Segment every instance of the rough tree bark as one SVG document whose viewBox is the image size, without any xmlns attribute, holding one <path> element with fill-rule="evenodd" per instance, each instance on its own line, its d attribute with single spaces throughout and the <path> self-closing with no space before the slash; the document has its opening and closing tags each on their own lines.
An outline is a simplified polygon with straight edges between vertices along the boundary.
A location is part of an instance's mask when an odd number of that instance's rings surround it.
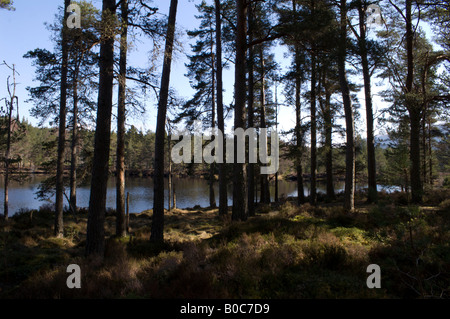
<svg viewBox="0 0 450 319">
<path fill-rule="evenodd" d="M 67 8 L 70 4 L 70 0 L 64 0 L 64 11 L 65 9 L 62 31 L 62 55 L 61 74 L 60 97 L 59 124 L 58 146 L 57 157 L 56 187 L 55 210 L 55 216 L 54 235 L 60 238 L 64 236 L 63 225 L 63 211 L 64 189 L 64 165 L 65 151 L 66 129 L 67 93 L 68 56 L 69 52 L 67 36 L 67 30 L 68 30 L 66 22 L 68 17 Z"/>
<path fill-rule="evenodd" d="M 316 184 L 317 174 L 317 133 L 316 110 L 316 58 L 315 53 L 313 48 L 311 55 L 311 97 L 310 95 L 311 103 L 310 113 L 311 119 L 311 164 L 310 162 L 311 170 L 311 184 L 310 201 L 311 205 L 316 205 L 317 199 L 317 188 Z"/>
<path fill-rule="evenodd" d="M 377 201 L 377 192 L 376 169 L 375 151 L 374 132 L 373 100 L 371 93 L 371 79 L 368 59 L 367 38 L 366 23 L 365 23 L 367 7 L 366 1 L 360 1 L 358 6 L 360 34 L 359 35 L 359 46 L 362 65 L 364 83 L 364 87 L 366 110 L 367 134 L 367 150 L 368 156 L 367 160 L 368 164 L 367 168 L 368 174 L 368 202 L 372 203 Z"/>
<path fill-rule="evenodd" d="M 106 207 L 106 197 L 109 163 L 110 141 L 113 90 L 114 68 L 114 36 L 106 25 L 115 14 L 115 0 L 103 0 L 102 17 L 103 29 L 102 40 L 100 48 L 100 71 L 98 101 L 93 164 L 88 215 L 86 250 L 86 256 L 98 256 L 104 258 L 105 239 L 104 226 Z"/>
<path fill-rule="evenodd" d="M 407 61 L 406 95 L 406 106 L 409 113 L 411 130 L 410 133 L 410 160 L 411 164 L 410 173 L 411 187 L 412 201 L 415 203 L 421 203 L 423 195 L 423 185 L 421 180 L 420 149 L 420 124 L 422 116 L 420 107 L 416 102 L 413 96 L 414 66 L 414 56 L 413 52 L 414 48 L 414 34 L 412 22 L 412 0 L 405 0 L 406 12 L 405 16 L 406 20 L 406 39 Z"/>
<path fill-rule="evenodd" d="M 72 131 L 71 159 L 70 178 L 70 196 L 69 203 L 72 210 L 73 208 L 75 214 L 77 207 L 77 172 L 76 172 L 78 164 L 78 114 L 78 84 L 79 62 L 75 60 L 75 67 L 73 79 L 73 107 L 72 114 L 73 112 Z"/>
<path fill-rule="evenodd" d="M 128 0 L 122 0 L 121 7 L 121 23 L 122 23 L 120 44 L 119 73 L 118 106 L 117 127 L 117 137 L 116 172 L 117 176 L 116 183 L 116 235 L 119 237 L 125 237 L 127 232 L 125 219 L 126 215 L 125 206 L 125 133 L 126 111 L 126 86 L 127 64 L 127 55 L 128 47 L 127 43 L 128 29 Z"/>
<path fill-rule="evenodd" d="M 354 117 L 352 104 L 346 70 L 347 26 L 347 5 L 346 0 L 340 0 L 340 38 L 338 58 L 339 78 L 343 99 L 346 127 L 346 165 L 345 184 L 344 207 L 346 210 L 351 211 L 354 209 L 355 175 L 355 154 L 354 131 Z"/>
<path fill-rule="evenodd" d="M 235 111 L 234 128 L 236 129 L 240 128 L 244 129 L 245 119 L 244 113 L 246 101 L 246 28 L 246 0 L 236 0 L 237 25 L 236 36 L 236 49 L 235 72 Z M 237 140 L 235 136 L 234 150 L 235 160 L 233 166 L 233 196 L 232 219 L 235 221 L 247 219 L 246 187 L 246 172 L 245 163 L 237 163 Z"/>
<path fill-rule="evenodd" d="M 278 133 L 278 96 L 277 85 L 278 78 L 275 83 L 275 122 L 276 130 Z M 279 188 L 278 181 L 279 175 L 278 170 L 277 170 L 274 177 L 275 177 L 275 190 L 274 199 L 275 203 L 278 203 L 279 201 Z"/>
<path fill-rule="evenodd" d="M 215 90 L 216 84 L 216 74 L 215 69 L 216 68 L 212 67 L 212 76 L 211 105 L 211 127 L 214 132 L 216 125 L 216 119 L 215 121 L 216 113 L 216 94 Z M 210 166 L 209 187 L 209 202 L 211 208 L 216 208 L 216 202 L 214 189 L 215 175 L 215 164 L 211 162 Z M 214 66 L 215 64 L 214 45 L 214 41 L 211 37 L 211 45 L 210 50 L 211 58 L 211 65 Z"/>
<path fill-rule="evenodd" d="M 173 179 L 172 172 L 172 165 L 171 156 L 172 144 L 171 140 L 172 136 L 170 125 L 169 124 L 168 131 L 168 152 L 167 156 L 168 164 L 168 211 L 170 212 L 172 209 L 172 183 Z"/>
<path fill-rule="evenodd" d="M 248 49 L 248 115 L 248 127 L 253 129 L 254 125 L 254 53 L 253 46 L 249 46 Z M 248 168 L 248 183 L 247 187 L 248 191 L 248 212 L 249 216 L 255 216 L 255 167 L 254 163 L 249 163 Z M 250 44 L 253 40 L 253 15 L 252 4 L 249 4 L 248 9 L 248 41 Z"/>
<path fill-rule="evenodd" d="M 261 120 L 260 127 L 264 129 L 267 128 L 266 119 L 266 109 L 265 86 L 265 68 L 264 55 L 263 44 L 260 47 L 260 56 L 261 78 L 261 107 L 260 114 Z M 270 204 L 271 200 L 269 186 L 269 182 L 268 175 L 261 174 L 260 178 L 261 184 L 261 193 L 260 202 L 266 204 Z M 267 136 L 263 134 L 261 142 L 267 147 L 268 143 L 267 142 Z"/>
<path fill-rule="evenodd" d="M 328 88 L 327 83 L 325 83 L 326 79 L 324 79 L 325 95 L 325 103 L 323 113 L 323 117 L 325 128 L 325 146 L 326 178 L 326 196 L 329 201 L 335 200 L 335 194 L 333 176 L 333 159 L 332 136 L 333 126 L 331 108 L 331 93 Z"/>
<path fill-rule="evenodd" d="M 301 159 L 302 161 L 303 137 L 302 131 L 301 108 L 301 94 L 300 61 L 300 50 L 297 45 L 295 48 L 296 71 L 295 86 L 295 101 L 296 123 L 295 129 L 297 149 L 298 154 L 296 158 L 296 164 L 297 186 L 298 196 L 297 200 L 298 206 L 305 203 L 304 189 L 303 178 L 303 173 Z M 294 10 L 296 10 L 295 0 L 293 0 Z"/>
<path fill-rule="evenodd" d="M 411 132 L 410 133 L 410 162 L 411 160 L 410 176 L 412 201 L 417 204 L 419 204 L 422 202 L 423 192 L 423 186 L 421 178 L 421 170 L 420 147 L 420 124 L 422 116 L 420 110 L 414 107 L 409 110 Z"/>
<path fill-rule="evenodd" d="M 222 133 L 225 133 L 224 128 L 224 119 L 223 96 L 223 76 L 222 57 L 221 12 L 221 5 L 220 0 L 215 0 L 216 33 L 216 62 L 217 94 L 217 106 L 218 128 Z M 219 163 L 219 215 L 223 216 L 228 213 L 227 179 L 226 172 L 225 163 Z M 225 144 L 225 135 L 224 137 L 224 146 Z"/>
<path fill-rule="evenodd" d="M 160 93 L 158 107 L 157 123 L 155 145 L 154 187 L 154 202 L 150 241 L 155 242 L 164 242 L 164 156 L 165 134 L 165 127 L 167 111 L 171 66 L 174 42 L 176 19 L 178 0 L 171 0 L 170 5 L 165 50 Z"/>
</svg>

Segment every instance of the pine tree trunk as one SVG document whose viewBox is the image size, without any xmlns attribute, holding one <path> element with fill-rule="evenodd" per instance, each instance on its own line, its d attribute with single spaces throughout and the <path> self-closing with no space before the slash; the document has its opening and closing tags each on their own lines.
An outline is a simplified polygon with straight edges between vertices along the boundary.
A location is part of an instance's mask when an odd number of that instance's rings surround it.
<svg viewBox="0 0 450 319">
<path fill-rule="evenodd" d="M 412 201 L 417 204 L 419 204 L 422 202 L 423 190 L 423 185 L 421 179 L 421 173 L 420 142 L 421 115 L 419 111 L 413 108 L 409 113 L 410 117 L 410 124 L 411 128 L 410 135 L 410 162 L 411 160 L 410 177 L 411 189 Z"/>
<path fill-rule="evenodd" d="M 262 77 L 261 84 L 261 109 L 260 113 L 261 119 L 261 128 L 267 128 L 266 119 L 266 109 L 265 86 L 265 71 L 264 52 L 262 44 L 260 47 L 260 54 L 261 74 L 262 72 L 261 79 Z M 270 204 L 271 200 L 270 195 L 268 175 L 266 174 L 261 174 L 261 203 Z M 267 135 L 263 135 L 261 140 L 267 148 L 268 143 L 267 142 Z"/>
<path fill-rule="evenodd" d="M 214 163 L 212 163 L 210 164 L 209 183 L 209 204 L 210 208 L 216 208 L 216 204 L 214 186 L 214 181 L 215 177 L 214 170 L 215 172 L 215 167 Z"/>
<path fill-rule="evenodd" d="M 368 156 L 367 160 L 368 166 L 367 165 L 368 175 L 368 203 L 373 203 L 377 201 L 377 192 L 376 169 L 375 151 L 374 132 L 373 102 L 371 94 L 371 79 L 368 58 L 366 34 L 366 27 L 365 22 L 367 6 L 365 0 L 363 5 L 362 1 L 360 1 L 358 9 L 359 13 L 360 31 L 360 40 L 359 44 L 360 48 L 360 53 L 362 61 L 362 66 L 364 82 L 364 87 L 366 110 L 367 134 L 367 152 Z"/>
<path fill-rule="evenodd" d="M 77 153 L 78 143 L 78 61 L 75 61 L 76 65 L 76 69 L 74 73 L 73 84 L 73 121 L 72 134 L 71 157 L 70 182 L 70 198 L 69 200 L 71 209 L 73 209 L 75 214 L 77 207 L 77 175 L 78 157 Z"/>
<path fill-rule="evenodd" d="M 410 173 L 411 187 L 412 201 L 417 204 L 422 202 L 423 192 L 423 187 L 421 179 L 420 138 L 420 129 L 421 113 L 420 106 L 415 102 L 413 97 L 409 95 L 413 93 L 414 67 L 414 57 L 413 53 L 414 45 L 414 35 L 412 21 L 412 0 L 405 0 L 406 12 L 406 37 L 407 59 L 406 99 L 406 106 L 408 110 L 410 118 L 410 125 L 411 129 L 410 134 L 410 156 L 411 168 Z"/>
<path fill-rule="evenodd" d="M 16 95 L 16 87 L 17 85 L 16 80 L 16 76 L 15 65 L 14 63 L 11 69 L 13 74 L 13 90 L 11 94 L 8 86 L 8 92 L 10 92 L 10 97 L 9 106 L 6 101 L 8 115 L 7 120 L 8 120 L 7 124 L 8 128 L 7 134 L 6 149 L 4 161 L 5 165 L 4 180 L 4 220 L 8 222 L 9 216 L 9 178 L 11 142 L 12 126 L 12 114 L 14 106 L 14 101 L 16 101 L 17 111 L 17 122 L 19 122 L 18 102 L 18 98 Z M 8 83 L 9 86 L 9 80 Z M 20 169 L 20 163 L 19 166 Z"/>
<path fill-rule="evenodd" d="M 172 204 L 173 209 L 177 209 L 176 194 L 176 192 L 175 183 L 172 183 L 173 199 L 173 206 Z"/>
<path fill-rule="evenodd" d="M 117 130 L 116 175 L 116 236 L 121 237 L 125 237 L 127 233 L 125 220 L 126 216 L 125 205 L 125 138 L 126 108 L 126 84 L 127 62 L 127 55 L 128 47 L 127 43 L 128 27 L 128 0 L 122 0 L 121 9 L 121 18 L 122 26 L 120 44 L 119 75 L 118 103 Z"/>
<path fill-rule="evenodd" d="M 431 189 L 432 189 L 434 184 L 433 177 L 433 159 L 432 138 L 431 121 L 431 117 L 429 117 L 428 120 L 428 158 L 429 164 L 428 162 L 429 176 L 429 181 Z"/>
<path fill-rule="evenodd" d="M 299 55 L 300 55 L 298 46 L 295 48 L 296 64 L 296 68 L 295 91 L 295 101 L 296 123 L 295 129 L 297 148 L 296 169 L 297 181 L 298 201 L 298 205 L 305 204 L 304 187 L 303 180 L 302 159 L 303 141 L 301 113 L 301 98 L 300 100 L 301 87 L 300 70 Z M 294 0 L 294 5 L 296 1 Z"/>
<path fill-rule="evenodd" d="M 216 127 L 216 123 L 215 119 L 216 115 L 216 103 L 215 99 L 216 95 L 215 89 L 216 83 L 216 76 L 214 66 L 211 71 L 212 73 L 212 82 L 211 99 L 212 103 L 211 108 L 211 125 L 213 132 Z M 215 175 L 215 164 L 211 162 L 210 166 L 209 187 L 209 202 L 211 208 L 216 208 L 216 202 L 214 189 Z M 212 57 L 211 65 L 215 65 L 215 58 L 213 49 L 213 45 L 214 41 L 211 35 L 211 49 L 210 53 Z"/>
<path fill-rule="evenodd" d="M 5 156 L 5 163 L 4 184 L 4 217 L 5 221 L 8 221 L 9 217 L 9 161 L 10 153 L 11 131 L 11 126 L 12 122 L 11 119 L 12 107 L 13 99 L 11 99 L 11 103 L 9 112 L 8 121 L 7 147 L 7 148 Z"/>
<path fill-rule="evenodd" d="M 317 201 L 317 188 L 316 184 L 317 174 L 317 134 L 316 111 L 316 56 L 313 50 L 311 57 L 311 107 L 310 111 L 311 119 L 311 178 L 311 184 L 310 201 L 311 205 L 316 205 Z"/>
<path fill-rule="evenodd" d="M 329 91 L 325 89 L 326 98 L 325 99 L 324 121 L 325 129 L 325 148 L 326 152 L 325 156 L 326 166 L 326 185 L 327 183 L 326 192 L 326 196 L 329 201 L 335 200 L 335 194 L 333 176 L 333 158 L 332 135 L 333 125 L 332 121 L 331 106 L 331 95 Z"/>
<path fill-rule="evenodd" d="M 421 120 L 421 136 L 422 140 L 421 145 L 422 143 L 422 150 L 421 148 L 422 154 L 422 181 L 425 186 L 428 182 L 427 175 L 427 162 L 428 164 L 427 157 L 427 149 L 428 151 L 427 144 L 427 138 L 426 121 L 427 123 L 426 116 L 427 118 L 426 111 L 426 106 L 423 110 L 424 114 Z"/>
<path fill-rule="evenodd" d="M 63 225 L 63 211 L 64 189 L 64 166 L 65 150 L 66 128 L 66 118 L 67 96 L 67 85 L 68 63 L 69 48 L 67 42 L 67 27 L 66 23 L 68 15 L 66 11 L 67 8 L 70 4 L 70 0 L 65 0 L 64 7 L 65 12 L 62 31 L 62 56 L 61 77 L 60 96 L 59 129 L 58 142 L 57 161 L 55 207 L 55 218 L 54 235 L 60 238 L 64 236 Z"/>
<path fill-rule="evenodd" d="M 9 102 L 8 119 L 7 146 L 6 144 L 5 162 L 4 185 L 4 218 L 7 222 L 9 218 L 9 175 L 10 157 L 11 141 L 12 119 L 12 114 L 13 106 L 15 98 L 16 85 L 15 74 L 15 66 L 14 64 L 12 69 L 13 73 L 14 81 L 13 88 L 13 92 L 11 98 Z"/>
<path fill-rule="evenodd" d="M 104 226 L 106 207 L 107 183 L 108 179 L 109 163 L 111 123 L 114 73 L 114 36 L 104 34 L 100 48 L 100 70 L 98 104 L 94 149 L 93 168 L 92 173 L 88 216 L 86 250 L 86 256 L 92 256 L 93 255 L 103 257 L 105 245 L 105 235 Z M 103 0 L 103 15 L 102 22 L 110 20 L 107 16 L 115 14 L 115 0 Z"/>
<path fill-rule="evenodd" d="M 224 120 L 223 97 L 223 76 L 222 57 L 221 12 L 221 5 L 220 0 L 215 0 L 216 29 L 216 62 L 217 94 L 217 106 L 218 128 L 224 135 L 224 141 L 223 145 L 225 145 L 225 129 Z M 223 216 L 228 213 L 227 179 L 226 172 L 225 163 L 219 163 L 219 215 Z M 225 157 L 225 150 L 224 155 Z"/>
<path fill-rule="evenodd" d="M 274 199 L 275 203 L 278 203 L 279 201 L 279 188 L 278 184 L 279 170 L 277 170 L 275 174 L 275 190 Z M 275 106 L 276 110 L 275 115 L 275 121 L 276 131 L 278 131 L 278 99 L 277 84 L 276 82 L 275 89 Z"/>
<path fill-rule="evenodd" d="M 237 21 L 236 40 L 235 80 L 235 111 L 234 128 L 236 129 L 240 128 L 244 129 L 245 123 L 245 113 L 244 115 L 246 100 L 246 28 L 246 0 L 236 0 Z M 247 220 L 246 185 L 246 172 L 245 163 L 237 163 L 237 139 L 235 136 L 234 149 L 233 180 L 233 196 L 232 221 Z"/>
<path fill-rule="evenodd" d="M 248 51 L 248 127 L 253 129 L 254 125 L 254 53 L 253 46 L 249 46 Z M 247 187 L 248 191 L 248 212 L 249 216 L 255 216 L 255 167 L 254 163 L 249 163 L 248 168 L 248 183 Z M 248 41 L 250 44 L 253 40 L 253 11 L 252 4 L 249 4 L 248 9 L 248 24 L 249 28 L 248 33 L 249 40 Z"/>
<path fill-rule="evenodd" d="M 354 210 L 355 175 L 355 154 L 354 131 L 354 116 L 349 87 L 346 72 L 346 52 L 347 30 L 347 17 L 346 0 L 341 0 L 340 3 L 341 20 L 340 27 L 340 45 L 338 57 L 339 78 L 342 94 L 345 114 L 346 130 L 346 166 L 345 183 L 344 208 L 349 211 Z"/>
<path fill-rule="evenodd" d="M 129 192 L 127 192 L 126 199 L 126 227 L 126 231 L 129 235 L 130 231 L 130 225 L 129 221 L 130 219 L 129 210 L 129 206 L 130 196 Z"/>
<path fill-rule="evenodd" d="M 172 179 L 173 181 L 172 170 L 171 152 L 172 146 L 171 137 L 171 133 L 169 130 L 168 139 L 168 158 L 167 156 L 168 164 L 168 211 L 171 211 L 172 209 Z"/>
<path fill-rule="evenodd" d="M 165 127 L 167 111 L 171 66 L 173 49 L 178 0 L 171 0 L 170 5 L 168 24 L 166 41 L 160 94 L 158 106 L 157 125 L 156 131 L 155 148 L 154 184 L 154 199 L 153 214 L 150 241 L 155 242 L 164 242 L 164 157 L 165 135 Z"/>
</svg>

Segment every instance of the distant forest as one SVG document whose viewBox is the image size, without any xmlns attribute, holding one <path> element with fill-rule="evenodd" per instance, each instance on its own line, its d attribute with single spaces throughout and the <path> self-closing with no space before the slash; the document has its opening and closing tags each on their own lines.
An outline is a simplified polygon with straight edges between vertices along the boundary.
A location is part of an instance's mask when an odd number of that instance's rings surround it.
<svg viewBox="0 0 450 319">
<path fill-rule="evenodd" d="M 13 160 L 10 168 L 12 173 L 19 181 L 29 174 L 42 174 L 51 175 L 55 173 L 56 152 L 58 135 L 56 128 L 42 127 L 35 127 L 23 118 L 19 123 L 14 119 L 11 152 Z M 391 140 L 388 136 L 376 143 L 377 183 L 384 186 L 396 186 L 404 190 L 408 184 L 408 174 L 406 174 L 408 166 L 408 154 L 407 149 L 404 145 L 406 138 L 402 140 L 393 135 Z M 125 168 L 127 176 L 140 177 L 153 177 L 153 172 L 155 133 L 149 130 L 144 132 L 131 125 L 125 132 Z M 450 123 L 434 128 L 432 142 L 432 156 L 430 160 L 423 163 L 425 168 L 430 163 L 428 171 L 434 186 L 450 186 L 450 154 Z M 79 157 L 77 169 L 78 183 L 86 185 L 90 182 L 89 176 L 92 166 L 94 143 L 94 130 L 80 129 L 78 137 L 77 152 Z M 295 146 L 295 141 L 286 141 L 285 137 L 281 136 L 279 178 L 289 180 L 296 180 L 296 176 L 292 151 Z M 362 136 L 356 136 L 356 163 L 357 183 L 367 185 L 367 142 Z M 179 177 L 188 176 L 196 176 L 208 179 L 210 171 L 207 164 L 184 163 L 172 166 L 172 174 Z M 345 144 L 333 146 L 333 175 L 337 178 L 343 180 L 345 173 Z M 326 150 L 324 145 L 318 145 L 318 178 L 325 182 L 326 176 Z M 115 175 L 117 142 L 117 133 L 112 131 L 109 166 L 111 175 Z M 4 154 L 6 148 L 7 122 L 6 117 L 0 117 L 0 140 L 1 150 Z M 305 153 L 302 157 L 302 164 L 305 168 L 303 173 L 306 181 L 310 179 L 309 161 L 310 163 L 310 148 L 305 145 Z M 71 168 L 71 140 L 66 143 L 65 162 L 67 176 Z M 168 162 L 164 168 L 168 175 Z M 0 168 L 4 171 L 4 162 Z M 172 145 L 178 142 L 172 140 Z M 165 151 L 168 152 L 168 144 Z"/>
</svg>

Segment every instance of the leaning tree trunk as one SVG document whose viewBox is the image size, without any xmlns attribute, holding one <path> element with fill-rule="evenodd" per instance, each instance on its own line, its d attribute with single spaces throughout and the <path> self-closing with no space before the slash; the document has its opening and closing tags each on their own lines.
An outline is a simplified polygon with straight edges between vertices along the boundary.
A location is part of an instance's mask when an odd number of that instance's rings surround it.
<svg viewBox="0 0 450 319">
<path fill-rule="evenodd" d="M 113 90 L 114 68 L 114 35 L 104 33 L 102 36 L 102 42 L 100 48 L 100 70 L 97 117 L 96 124 L 93 166 L 91 181 L 90 198 L 89 202 L 87 232 L 86 249 L 86 256 L 92 256 L 93 255 L 103 257 L 105 245 L 105 234 L 104 227 L 106 207 L 107 184 L 108 178 L 110 146 L 111 124 Z M 111 21 L 110 15 L 115 15 L 115 0 L 103 0 L 102 18 L 102 22 Z M 105 25 L 104 29 L 109 29 Z"/>
<path fill-rule="evenodd" d="M 234 126 L 235 130 L 239 128 L 244 129 L 244 122 L 245 118 L 244 113 L 246 101 L 246 28 L 246 0 L 236 0 L 237 21 L 236 40 L 235 80 L 235 113 Z M 235 221 L 247 219 L 246 187 L 246 172 L 245 163 L 237 163 L 237 139 L 235 136 L 234 147 L 233 182 L 233 196 L 232 219 Z"/>
<path fill-rule="evenodd" d="M 223 97 L 223 76 L 222 57 L 221 12 L 221 5 L 220 0 L 215 0 L 216 33 L 216 57 L 217 99 L 217 106 L 218 128 L 223 134 L 225 129 L 224 120 Z M 219 172 L 219 215 L 223 216 L 228 213 L 227 179 L 226 172 L 225 164 L 223 159 L 218 168 Z M 223 145 L 225 145 L 225 135 L 224 138 Z"/>
<path fill-rule="evenodd" d="M 343 99 L 346 127 L 346 166 L 345 183 L 344 208 L 349 211 L 354 209 L 355 176 L 355 154 L 354 131 L 354 117 L 349 86 L 346 73 L 346 53 L 347 31 L 347 5 L 346 0 L 340 0 L 340 7 L 341 16 L 340 27 L 340 39 L 338 59 L 339 78 Z"/>
<path fill-rule="evenodd" d="M 125 133 L 126 111 L 126 84 L 127 62 L 127 51 L 128 47 L 127 43 L 128 23 L 128 0 L 122 0 L 121 9 L 121 16 L 122 26 L 120 44 L 119 77 L 118 101 L 117 132 L 116 172 L 117 176 L 116 185 L 116 235 L 119 237 L 125 237 L 127 232 L 126 228 L 125 193 Z"/>
<path fill-rule="evenodd" d="M 70 4 L 70 0 L 65 0 L 64 7 L 65 11 L 62 32 L 62 56 L 61 75 L 60 96 L 59 129 L 58 142 L 57 161 L 56 182 L 55 215 L 55 220 L 54 235 L 57 237 L 64 237 L 63 224 L 63 210 L 64 188 L 64 164 L 65 150 L 66 128 L 66 117 L 67 95 L 68 58 L 69 52 L 67 37 L 67 26 L 66 22 L 68 17 L 67 8 Z"/>
<path fill-rule="evenodd" d="M 157 123 L 155 145 L 154 187 L 154 201 L 152 223 L 150 241 L 155 242 L 164 242 L 164 157 L 165 135 L 165 127 L 167 111 L 171 66 L 173 50 L 178 0 L 171 0 L 170 5 L 164 59 L 160 93 L 158 107 Z"/>
</svg>

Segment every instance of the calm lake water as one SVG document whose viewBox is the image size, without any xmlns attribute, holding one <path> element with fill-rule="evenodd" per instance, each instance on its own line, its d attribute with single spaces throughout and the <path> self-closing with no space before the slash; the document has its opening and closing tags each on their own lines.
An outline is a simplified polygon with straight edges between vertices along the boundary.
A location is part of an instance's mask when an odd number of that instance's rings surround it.
<svg viewBox="0 0 450 319">
<path fill-rule="evenodd" d="M 26 182 L 20 183 L 14 181 L 10 181 L 9 198 L 10 215 L 13 215 L 21 209 L 37 209 L 48 202 L 40 201 L 36 198 L 36 193 L 39 183 L 46 178 L 40 175 L 33 175 Z M 180 179 L 174 178 L 176 188 L 177 208 L 188 208 L 197 205 L 205 207 L 209 206 L 209 188 L 207 180 L 196 178 L 184 178 Z M 152 209 L 153 205 L 153 180 L 149 178 L 128 177 L 126 181 L 126 192 L 130 192 L 130 213 L 139 213 L 145 210 Z M 296 182 L 288 181 L 279 181 L 279 196 L 297 196 Z M 79 207 L 88 207 L 89 203 L 90 186 L 86 185 L 78 188 L 77 193 L 77 203 Z M 115 208 L 116 204 L 115 178 L 111 177 L 108 182 L 107 195 L 107 208 Z M 0 176 L 0 209 L 2 215 L 3 213 L 4 191 L 4 179 Z M 337 182 L 335 185 L 336 192 L 344 190 L 344 182 Z M 228 194 L 229 196 L 229 205 L 232 205 L 232 188 L 230 185 Z M 326 192 L 325 185 L 319 184 L 318 192 Z M 166 178 L 165 193 L 165 205 L 167 208 L 167 180 Z M 215 186 L 216 203 L 218 203 L 218 182 Z M 309 195 L 309 187 L 305 186 L 305 195 Z M 271 185 L 272 199 L 274 195 L 274 186 Z M 70 191 L 66 190 L 67 196 Z M 64 204 L 67 205 L 66 199 Z"/>
</svg>

